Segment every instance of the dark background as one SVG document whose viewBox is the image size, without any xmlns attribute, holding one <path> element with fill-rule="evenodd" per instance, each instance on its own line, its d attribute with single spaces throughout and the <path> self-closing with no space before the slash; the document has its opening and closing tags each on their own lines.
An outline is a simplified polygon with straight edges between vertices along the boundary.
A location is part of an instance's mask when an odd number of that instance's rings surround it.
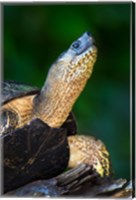
<svg viewBox="0 0 136 200">
<path fill-rule="evenodd" d="M 3 77 L 7 80 L 14 80 L 41 87 L 46 77 L 48 69 L 60 53 L 67 49 L 71 43 L 87 30 L 93 33 L 98 49 L 98 58 L 94 67 L 94 71 L 83 92 L 74 106 L 74 111 L 78 124 L 78 132 L 84 134 L 89 134 L 94 136 L 103 140 L 111 154 L 112 165 L 115 173 L 115 177 L 129 178 L 130 174 L 130 133 L 129 96 L 130 60 L 130 3 L 123 4 L 119 3 L 109 4 L 108 3 L 102 4 L 66 4 L 62 4 L 24 5 L 4 5 L 3 13 L 4 15 L 4 68 Z"/>
</svg>

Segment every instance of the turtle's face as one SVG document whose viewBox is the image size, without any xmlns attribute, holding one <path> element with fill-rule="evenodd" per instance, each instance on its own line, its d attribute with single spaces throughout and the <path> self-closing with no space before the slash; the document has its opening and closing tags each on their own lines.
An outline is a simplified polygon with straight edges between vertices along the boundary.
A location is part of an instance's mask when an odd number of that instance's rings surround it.
<svg viewBox="0 0 136 200">
<path fill-rule="evenodd" d="M 57 66 L 58 70 L 57 78 L 58 78 L 58 74 L 60 74 L 60 78 L 67 82 L 73 81 L 84 78 L 85 79 L 90 77 L 93 67 L 94 63 L 96 60 L 97 54 L 97 50 L 94 44 L 94 41 L 90 33 L 87 32 L 82 35 L 82 36 L 72 43 L 70 47 L 67 51 L 60 55 L 60 56 L 56 62 L 55 65 Z M 54 68 L 54 65 L 51 67 Z"/>
</svg>

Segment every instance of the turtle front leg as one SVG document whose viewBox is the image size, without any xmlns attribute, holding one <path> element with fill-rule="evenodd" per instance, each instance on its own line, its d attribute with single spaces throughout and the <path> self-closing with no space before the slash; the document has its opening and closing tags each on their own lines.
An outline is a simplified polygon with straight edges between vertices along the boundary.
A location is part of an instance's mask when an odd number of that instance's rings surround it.
<svg viewBox="0 0 136 200">
<path fill-rule="evenodd" d="M 107 177 L 111 175 L 111 168 L 110 157 L 109 153 L 106 148 L 106 147 L 102 141 L 95 138 L 91 136 L 78 135 L 68 136 L 68 142 L 70 150 L 70 154 L 69 165 L 68 163 L 69 168 L 73 168 L 78 166 L 79 164 L 83 163 L 93 167 L 100 176 L 101 177 Z"/>
</svg>

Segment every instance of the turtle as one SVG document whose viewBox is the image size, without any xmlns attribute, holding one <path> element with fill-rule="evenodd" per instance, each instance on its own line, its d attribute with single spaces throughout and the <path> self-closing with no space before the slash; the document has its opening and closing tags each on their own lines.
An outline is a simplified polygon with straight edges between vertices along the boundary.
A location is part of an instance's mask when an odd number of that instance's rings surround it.
<svg viewBox="0 0 136 200">
<path fill-rule="evenodd" d="M 2 98 L 1 102 L 2 106 L 0 111 L 1 117 L 0 135 L 3 146 L 3 158 L 4 180 L 3 194 L 11 191 L 37 180 L 46 180 L 61 174 L 67 168 L 74 168 L 83 163 L 90 165 L 97 173 L 100 177 L 110 176 L 110 164 L 109 153 L 106 147 L 102 141 L 98 140 L 91 136 L 77 135 L 77 126 L 75 117 L 72 111 L 73 106 L 79 96 L 83 90 L 92 73 L 97 57 L 97 48 L 91 33 L 87 31 L 71 44 L 67 51 L 63 52 L 51 66 L 50 68 L 45 82 L 41 89 L 36 87 L 14 81 L 4 81 L 2 84 Z"/>
</svg>

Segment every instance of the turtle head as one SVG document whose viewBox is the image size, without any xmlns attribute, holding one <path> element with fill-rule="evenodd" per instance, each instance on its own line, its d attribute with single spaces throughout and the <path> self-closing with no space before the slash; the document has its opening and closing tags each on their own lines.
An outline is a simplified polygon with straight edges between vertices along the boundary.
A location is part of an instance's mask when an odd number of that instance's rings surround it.
<svg viewBox="0 0 136 200">
<path fill-rule="evenodd" d="M 79 38 L 70 45 L 69 49 L 61 54 L 56 61 L 52 66 L 50 70 L 48 75 L 48 79 L 58 79 L 63 82 L 67 82 L 69 84 L 70 82 L 79 81 L 80 83 L 80 79 L 84 79 L 84 81 L 89 78 L 92 72 L 94 62 L 96 61 L 97 51 L 97 50 L 94 44 L 94 40 L 90 33 L 88 32 L 86 32 Z"/>
<path fill-rule="evenodd" d="M 35 107 L 40 118 L 48 124 L 53 127 L 60 127 L 65 121 L 69 114 L 76 100 L 80 94 L 92 72 L 94 63 L 95 63 L 97 55 L 97 48 L 95 47 L 93 38 L 90 33 L 86 32 L 79 38 L 71 44 L 68 50 L 60 55 L 56 61 L 51 67 L 48 74 L 46 81 L 42 89 L 40 94 L 36 97 L 36 101 L 37 105 Z"/>
<path fill-rule="evenodd" d="M 57 75 L 56 73 L 57 78 L 63 79 L 64 82 L 69 82 L 77 80 L 77 81 L 83 78 L 84 80 L 90 77 L 93 67 L 94 62 L 96 61 L 97 51 L 97 50 L 94 44 L 94 40 L 90 33 L 88 32 L 87 32 L 82 35 L 82 36 L 72 43 L 68 50 L 60 55 L 56 62 L 52 67 L 51 71 L 56 71 L 55 67 L 53 66 L 57 66 L 58 70 L 58 74 Z M 58 75 L 59 74 L 60 74 L 59 78 Z"/>
</svg>

